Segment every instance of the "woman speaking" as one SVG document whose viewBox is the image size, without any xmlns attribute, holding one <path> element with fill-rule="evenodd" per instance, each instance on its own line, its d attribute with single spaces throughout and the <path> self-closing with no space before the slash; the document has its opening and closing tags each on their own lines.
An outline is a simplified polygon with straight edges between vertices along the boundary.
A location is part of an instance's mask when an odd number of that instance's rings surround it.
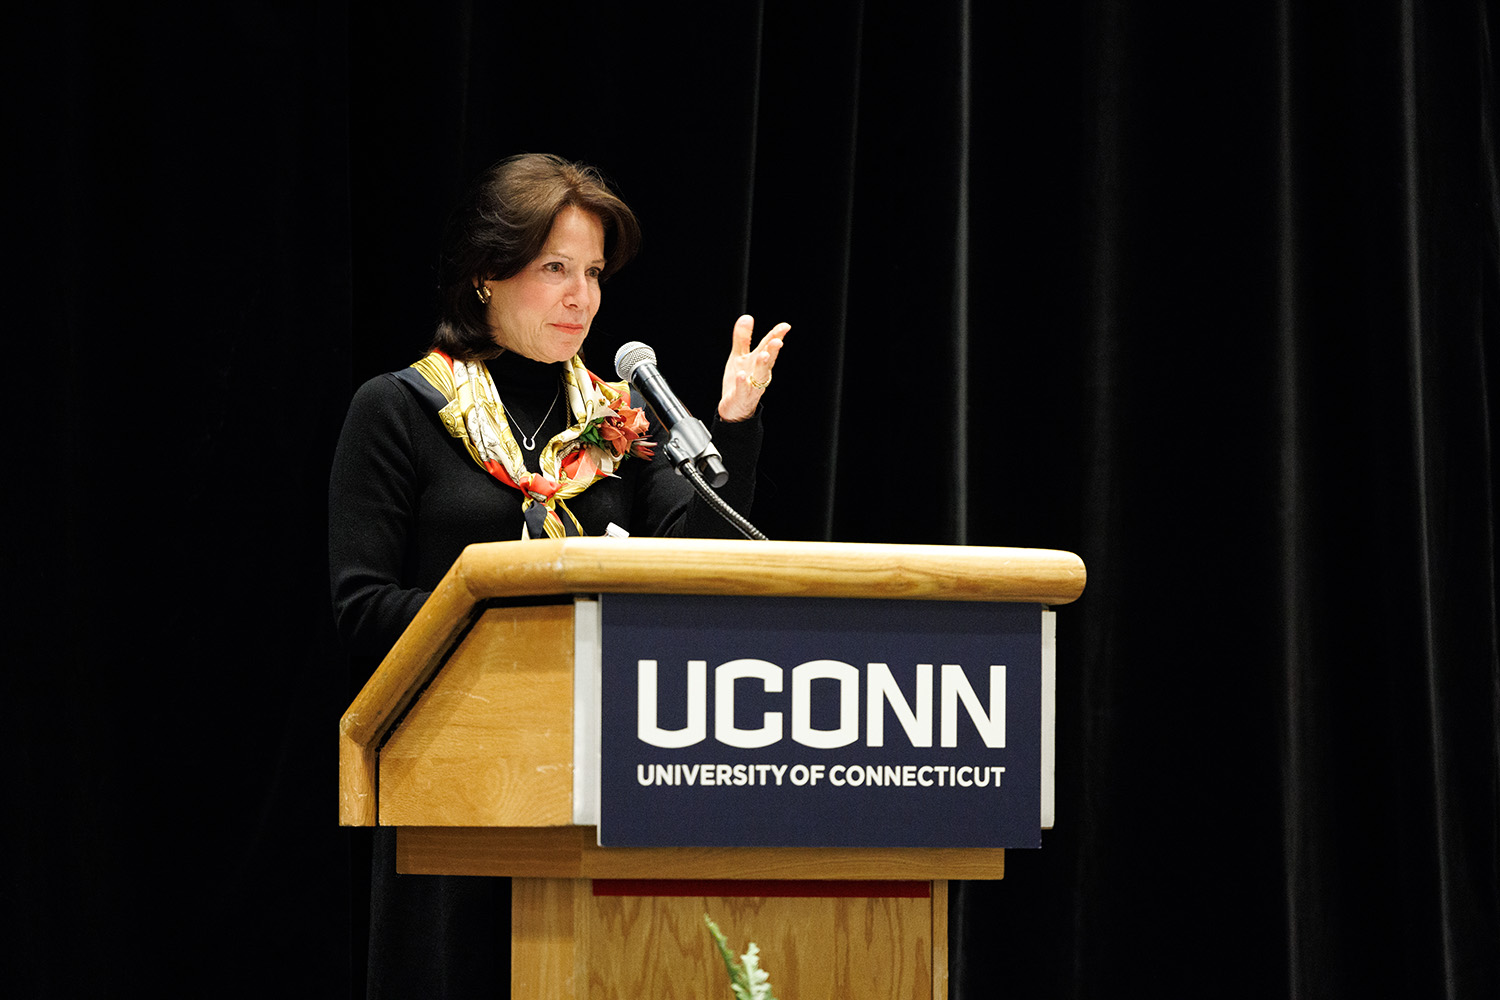
<svg viewBox="0 0 1500 1000">
<path fill-rule="evenodd" d="M 601 303 L 602 284 L 633 256 L 641 240 L 635 216 L 591 168 L 548 155 L 530 154 L 506 159 L 484 173 L 452 215 L 444 232 L 439 268 L 441 316 L 429 351 L 409 369 L 376 377 L 357 390 L 336 448 L 330 484 L 330 565 L 333 603 L 340 635 L 362 676 L 384 656 L 466 545 L 493 540 L 603 534 L 612 523 L 634 534 L 705 536 L 737 534 L 652 447 L 655 428 L 631 399 L 628 385 L 601 379 L 586 368 L 580 353 Z M 444 997 L 503 994 L 508 882 L 497 880 L 395 875 L 393 835 L 377 830 L 372 883 L 369 996 Z M 712 437 L 731 476 L 720 494 L 734 509 L 749 512 L 761 435 L 758 409 L 789 327 L 777 324 L 752 348 L 753 320 L 743 315 L 734 325 Z"/>
</svg>

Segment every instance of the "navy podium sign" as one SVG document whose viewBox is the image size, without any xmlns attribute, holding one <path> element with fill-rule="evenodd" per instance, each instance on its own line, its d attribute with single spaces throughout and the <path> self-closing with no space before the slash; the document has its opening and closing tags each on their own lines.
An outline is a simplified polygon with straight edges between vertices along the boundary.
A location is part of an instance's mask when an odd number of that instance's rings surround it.
<svg viewBox="0 0 1500 1000">
<path fill-rule="evenodd" d="M 599 843 L 609 846 L 1038 847 L 1041 827 L 1041 668 L 1043 607 L 1034 604 L 605 594 L 601 598 Z"/>
</svg>

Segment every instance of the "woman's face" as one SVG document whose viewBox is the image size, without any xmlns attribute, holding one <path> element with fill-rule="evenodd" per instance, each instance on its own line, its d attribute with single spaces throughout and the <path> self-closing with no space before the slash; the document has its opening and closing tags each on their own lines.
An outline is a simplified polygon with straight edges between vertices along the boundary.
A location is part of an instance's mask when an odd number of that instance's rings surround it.
<svg viewBox="0 0 1500 1000">
<path fill-rule="evenodd" d="M 485 280 L 492 294 L 487 307 L 487 319 L 494 341 L 504 348 L 540 362 L 561 362 L 573 356 L 582 346 L 601 301 L 600 275 L 605 264 L 603 223 L 597 216 L 568 205 L 556 217 L 540 254 L 515 275 L 503 280 Z"/>
</svg>

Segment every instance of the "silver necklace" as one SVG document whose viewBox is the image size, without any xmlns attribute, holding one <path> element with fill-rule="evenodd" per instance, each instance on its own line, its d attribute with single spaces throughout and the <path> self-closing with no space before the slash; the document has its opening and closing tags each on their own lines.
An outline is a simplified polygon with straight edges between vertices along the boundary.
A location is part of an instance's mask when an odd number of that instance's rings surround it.
<svg viewBox="0 0 1500 1000">
<path fill-rule="evenodd" d="M 516 420 L 516 415 L 513 409 L 507 409 L 507 414 L 516 430 L 520 431 L 523 448 L 527 451 L 536 451 L 536 436 L 545 424 L 560 397 L 561 384 L 559 383 L 552 402 L 541 421 L 537 424 L 535 430 L 528 436 Z"/>
</svg>

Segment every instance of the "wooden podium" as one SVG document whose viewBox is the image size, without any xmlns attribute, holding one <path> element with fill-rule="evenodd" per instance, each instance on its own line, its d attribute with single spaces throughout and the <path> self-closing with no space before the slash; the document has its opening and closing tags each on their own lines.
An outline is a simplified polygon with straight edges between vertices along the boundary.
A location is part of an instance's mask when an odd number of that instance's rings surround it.
<svg viewBox="0 0 1500 1000">
<path fill-rule="evenodd" d="M 582 599 L 612 593 L 897 599 L 1065 604 L 1082 594 L 1086 570 L 1077 555 L 1053 550 L 796 542 L 569 538 L 480 544 L 466 549 L 340 721 L 340 823 L 398 826 L 398 871 L 512 877 L 512 995 L 519 998 L 648 997 L 701 999 L 728 995 L 725 972 L 702 921 L 710 913 L 739 952 L 753 939 L 780 1000 L 842 997 L 943 998 L 947 996 L 947 879 L 1001 879 L 1004 850 L 960 848 L 599 848 L 581 783 L 589 766 L 574 667 L 598 656 Z"/>
</svg>

